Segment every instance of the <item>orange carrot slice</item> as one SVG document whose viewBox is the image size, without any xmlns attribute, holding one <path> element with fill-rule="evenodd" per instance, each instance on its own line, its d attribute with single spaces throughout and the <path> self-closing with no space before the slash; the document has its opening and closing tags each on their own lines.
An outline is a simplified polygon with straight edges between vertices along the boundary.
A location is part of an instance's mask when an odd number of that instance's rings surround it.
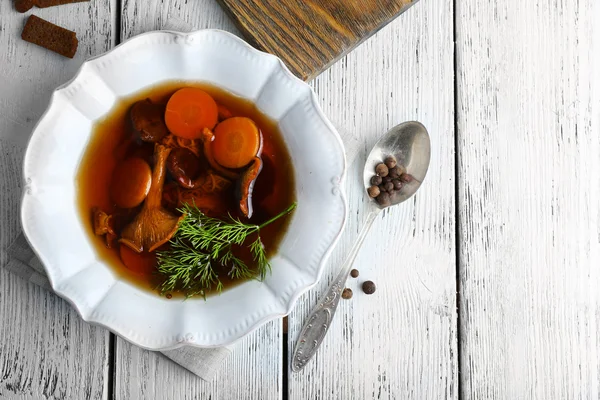
<svg viewBox="0 0 600 400">
<path fill-rule="evenodd" d="M 120 257 L 125 266 L 130 270 L 137 273 L 147 275 L 152 273 L 156 270 L 157 262 L 156 254 L 147 252 L 137 253 L 135 251 L 124 245 L 121 245 L 119 250 L 120 252 Z"/>
<path fill-rule="evenodd" d="M 152 174 L 151 169 L 147 162 L 140 158 L 136 157 L 132 157 L 123 161 L 118 164 L 113 172 L 110 188 L 110 194 L 112 199 L 116 205 L 122 208 L 132 208 L 138 206 L 145 199 L 149 192 L 151 184 Z"/>
<path fill-rule="evenodd" d="M 244 117 L 233 117 L 225 120 L 217 125 L 214 131 L 215 138 L 212 144 L 215 161 L 223 167 L 236 169 L 243 167 L 250 163 L 259 151 L 261 138 L 259 129 L 251 119 Z"/>
<path fill-rule="evenodd" d="M 233 171 L 228 170 L 215 161 L 213 153 L 213 149 L 212 144 L 214 140 L 214 135 L 211 130 L 205 128 L 202 133 L 202 137 L 203 147 L 205 157 L 209 163 L 212 168 L 219 174 L 229 179 L 234 180 L 238 178 L 239 174 Z"/>
<path fill-rule="evenodd" d="M 216 103 L 212 97 L 207 93 L 197 88 L 182 88 L 172 95 L 167 104 L 165 114 L 165 122 L 170 132 L 175 135 L 183 138 L 192 139 L 200 138 L 203 128 L 213 129 L 218 120 L 218 108 Z"/>
</svg>

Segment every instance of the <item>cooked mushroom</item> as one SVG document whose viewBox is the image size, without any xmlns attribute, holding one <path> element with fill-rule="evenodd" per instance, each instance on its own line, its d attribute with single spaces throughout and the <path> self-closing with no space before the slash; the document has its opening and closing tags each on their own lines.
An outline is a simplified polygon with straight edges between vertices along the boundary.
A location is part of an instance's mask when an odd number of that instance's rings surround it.
<svg viewBox="0 0 600 400">
<path fill-rule="evenodd" d="M 174 148 L 171 152 L 167 160 L 167 168 L 173 178 L 182 186 L 186 188 L 192 188 L 196 179 L 204 168 L 202 167 L 200 159 L 193 154 L 190 150 L 183 148 Z"/>
<path fill-rule="evenodd" d="M 250 219 L 253 213 L 252 200 L 252 193 L 255 182 L 262 168 L 262 160 L 258 157 L 254 157 L 254 158 L 239 180 L 236 190 L 236 194 L 238 197 L 240 210 L 244 216 Z"/>
<path fill-rule="evenodd" d="M 142 141 L 149 142 L 157 142 L 159 141 L 169 134 L 169 132 L 164 121 L 165 106 L 163 105 L 153 103 L 150 99 L 137 102 L 133 105 L 130 111 L 130 118 L 132 122 L 134 130 L 138 133 Z"/>
<path fill-rule="evenodd" d="M 232 181 L 210 172 L 207 174 L 203 175 L 196 179 L 193 183 L 194 188 L 186 189 L 175 182 L 171 182 L 164 187 L 162 198 L 164 206 L 168 209 L 174 211 L 182 207 L 186 204 L 195 204 L 200 208 L 206 204 L 214 208 L 212 202 L 222 192 L 230 187 Z M 218 209 L 220 214 L 226 214 L 227 203 L 221 198 Z M 207 195 L 215 195 L 208 200 L 200 199 Z"/>
<path fill-rule="evenodd" d="M 203 157 L 202 141 L 201 140 L 181 138 L 170 133 L 161 140 L 161 144 L 173 149 L 178 148 L 184 148 L 189 150 L 197 157 Z"/>
<path fill-rule="evenodd" d="M 92 209 L 93 217 L 93 227 L 95 235 L 104 235 L 108 233 L 115 234 L 113 223 L 113 219 L 112 215 L 109 215 L 105 212 L 96 207 Z"/>
<path fill-rule="evenodd" d="M 93 217 L 93 228 L 96 235 L 105 237 L 105 243 L 107 248 L 113 248 L 116 240 L 118 236 L 115 232 L 115 223 L 113 215 L 110 215 L 96 207 L 92 209 Z"/>
<path fill-rule="evenodd" d="M 172 150 L 167 162 L 167 168 L 173 177 L 181 187 L 188 189 L 201 189 L 206 193 L 219 192 L 229 186 L 231 182 L 227 179 L 210 171 L 206 173 L 200 174 L 200 170 L 206 170 L 206 166 L 202 165 L 205 160 L 196 158 L 188 149 L 178 148 Z"/>
<path fill-rule="evenodd" d="M 126 226 L 122 232 L 119 242 L 129 247 L 133 250 L 137 252 L 147 251 L 152 252 L 165 243 L 174 235 L 183 216 L 179 217 L 173 215 L 162 207 L 162 194 L 166 171 L 166 161 L 171 150 L 163 145 L 155 144 L 155 163 L 150 190 L 140 212 L 131 223 Z"/>
</svg>

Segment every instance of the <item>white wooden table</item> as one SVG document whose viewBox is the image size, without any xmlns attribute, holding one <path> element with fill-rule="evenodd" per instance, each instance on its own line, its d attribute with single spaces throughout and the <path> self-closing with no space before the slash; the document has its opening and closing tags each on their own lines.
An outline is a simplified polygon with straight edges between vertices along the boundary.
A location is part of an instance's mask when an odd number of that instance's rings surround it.
<svg viewBox="0 0 600 400">
<path fill-rule="evenodd" d="M 329 263 L 321 283 L 301 299 L 290 316 L 289 335 L 283 335 L 282 321 L 271 322 L 241 341 L 214 381 L 206 383 L 159 355 L 137 348 L 102 329 L 86 325 L 66 302 L 3 271 L 0 275 L 0 399 L 441 399 L 600 399 L 600 26 L 599 0 L 423 0 L 312 82 L 325 113 L 339 129 L 354 133 L 362 145 L 356 163 L 350 166 L 347 187 L 350 209 L 347 228 Z M 160 27 L 172 15 L 201 28 L 219 28 L 239 33 L 214 0 L 111 0 L 34 10 L 35 14 L 76 31 L 81 43 L 76 59 L 68 60 L 19 39 L 25 17 L 14 11 L 10 0 L 0 1 L 0 248 L 4 248 L 17 236 L 22 156 L 31 129 L 47 105 L 52 89 L 71 78 L 84 59 L 104 52 L 126 38 Z M 385 212 L 376 223 L 357 260 L 360 278 L 349 283 L 356 296 L 342 303 L 328 335 L 315 360 L 297 375 L 288 371 L 288 358 L 303 320 L 337 270 L 360 228 L 364 201 L 357 177 L 361 162 L 378 136 L 399 122 L 416 119 L 427 125 L 432 137 L 432 163 L 424 186 L 411 201 Z M 379 290 L 372 296 L 361 295 L 358 283 L 365 279 L 376 281 Z"/>
</svg>

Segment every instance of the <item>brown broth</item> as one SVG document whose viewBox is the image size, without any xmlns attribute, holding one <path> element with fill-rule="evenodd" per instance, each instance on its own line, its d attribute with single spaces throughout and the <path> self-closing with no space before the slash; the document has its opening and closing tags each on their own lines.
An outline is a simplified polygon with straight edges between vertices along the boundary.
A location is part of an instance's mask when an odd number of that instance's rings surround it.
<svg viewBox="0 0 600 400">
<path fill-rule="evenodd" d="M 261 129 L 263 136 L 263 168 L 255 184 L 253 194 L 253 202 L 254 214 L 249 222 L 259 224 L 278 214 L 295 201 L 295 190 L 293 169 L 290 156 L 276 123 L 260 112 L 252 103 L 211 85 L 190 82 L 172 81 L 153 86 L 122 99 L 115 105 L 105 118 L 95 124 L 91 137 L 80 164 L 76 179 L 79 212 L 92 242 L 99 256 L 122 278 L 138 287 L 153 291 L 156 291 L 157 275 L 136 273 L 126 268 L 120 259 L 118 245 L 111 249 L 106 247 L 104 237 L 94 235 L 92 223 L 92 208 L 97 207 L 110 214 L 118 209 L 108 194 L 112 173 L 118 163 L 127 157 L 130 151 L 119 151 L 133 134 L 131 129 L 128 112 L 130 108 L 135 102 L 148 98 L 155 102 L 165 103 L 176 90 L 183 87 L 198 87 L 212 95 L 216 102 L 228 108 L 234 116 L 244 116 L 252 119 Z M 261 230 L 261 238 L 269 256 L 274 254 L 289 224 L 290 216 L 279 219 Z M 225 270 L 219 272 L 219 277 L 226 289 L 240 282 L 229 279 Z M 237 215 L 236 203 L 230 200 L 233 196 L 232 191 L 226 191 L 223 196 L 230 196 L 224 199 L 231 207 L 230 211 L 232 215 Z M 144 144 L 137 150 L 152 154 L 152 144 Z"/>
</svg>

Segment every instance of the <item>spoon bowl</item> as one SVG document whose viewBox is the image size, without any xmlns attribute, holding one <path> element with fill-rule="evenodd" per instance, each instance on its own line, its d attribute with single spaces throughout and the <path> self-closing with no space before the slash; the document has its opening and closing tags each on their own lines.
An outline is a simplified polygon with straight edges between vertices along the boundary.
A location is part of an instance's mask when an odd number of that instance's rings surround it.
<svg viewBox="0 0 600 400">
<path fill-rule="evenodd" d="M 414 179 L 410 182 L 403 185 L 402 190 L 391 195 L 391 205 L 397 205 L 411 197 L 419 188 L 426 175 L 430 161 L 431 148 L 429 135 L 426 129 L 421 123 L 414 121 L 408 121 L 400 124 L 389 130 L 374 146 L 367 158 L 363 173 L 363 178 L 365 190 L 371 186 L 370 180 L 375 174 L 376 166 L 390 156 L 394 156 L 398 164 L 404 166 L 406 170 Z M 375 199 L 370 198 L 371 202 L 380 209 L 386 208 L 379 205 Z"/>
</svg>

